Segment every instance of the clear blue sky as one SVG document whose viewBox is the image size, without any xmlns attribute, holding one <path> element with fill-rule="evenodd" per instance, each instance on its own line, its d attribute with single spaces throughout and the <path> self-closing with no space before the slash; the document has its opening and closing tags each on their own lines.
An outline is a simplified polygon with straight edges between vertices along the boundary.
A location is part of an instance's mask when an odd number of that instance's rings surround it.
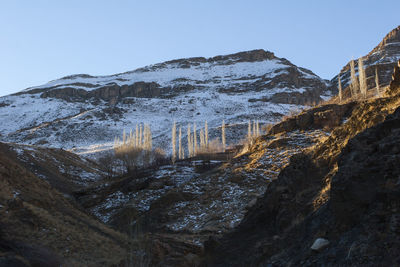
<svg viewBox="0 0 400 267">
<path fill-rule="evenodd" d="M 400 24 L 400 0 L 394 0 L 285 0 L 249 0 L 245 1 L 225 0 L 178 1 L 168 0 L 152 1 L 92 0 L 0 0 L 0 95 L 8 94 L 64 76 L 79 73 L 85 73 L 93 75 L 106 75 L 132 70 L 139 67 L 172 59 L 197 56 L 207 57 L 260 48 L 272 51 L 279 57 L 285 57 L 297 65 L 308 68 L 324 78 L 331 79 L 350 58 L 366 54 L 391 30 Z"/>
</svg>

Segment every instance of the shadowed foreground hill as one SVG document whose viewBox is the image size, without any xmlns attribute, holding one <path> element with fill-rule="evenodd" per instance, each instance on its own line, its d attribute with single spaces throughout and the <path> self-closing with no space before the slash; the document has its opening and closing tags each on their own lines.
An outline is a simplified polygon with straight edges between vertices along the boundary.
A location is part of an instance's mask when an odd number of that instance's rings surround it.
<svg viewBox="0 0 400 267">
<path fill-rule="evenodd" d="M 352 265 L 396 266 L 400 264 L 400 181 L 400 146 L 398 141 L 400 137 L 400 72 L 397 66 L 390 87 L 385 97 L 358 102 L 353 109 L 351 115 L 342 125 L 335 128 L 327 139 L 308 151 L 291 157 L 290 163 L 280 174 L 277 180 L 271 183 L 264 196 L 253 206 L 237 229 L 218 240 L 212 238 L 205 244 L 206 266 L 264 266 L 269 264 L 273 266 Z M 330 242 L 315 250 L 309 249 L 319 237 Z M 297 116 L 297 121 L 313 112 L 312 110 Z M 299 124 L 290 124 L 294 129 L 299 128 Z"/>
<path fill-rule="evenodd" d="M 0 266 L 59 266 L 63 264 L 67 266 L 93 266 L 118 264 L 126 258 L 127 240 L 124 236 L 108 228 L 90 217 L 68 201 L 64 196 L 44 180 L 39 178 L 20 164 L 10 146 L 0 143 Z"/>
</svg>

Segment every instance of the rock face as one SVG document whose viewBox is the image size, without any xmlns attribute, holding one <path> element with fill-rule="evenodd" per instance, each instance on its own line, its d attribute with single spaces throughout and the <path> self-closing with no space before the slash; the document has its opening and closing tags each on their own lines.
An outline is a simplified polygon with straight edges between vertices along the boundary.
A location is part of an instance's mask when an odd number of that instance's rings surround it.
<svg viewBox="0 0 400 267">
<path fill-rule="evenodd" d="M 301 114 L 293 116 L 281 122 L 274 125 L 269 129 L 268 133 L 275 134 L 283 132 L 290 132 L 296 130 L 324 129 L 329 130 L 342 124 L 343 118 L 347 118 L 351 113 L 355 105 L 354 101 L 346 104 L 340 105 L 334 104 L 324 105 L 301 113 Z"/>
<path fill-rule="evenodd" d="M 400 159 L 400 146 L 397 141 L 400 136 L 400 108 L 396 112 L 386 118 L 384 122 L 359 134 L 356 138 L 351 139 L 346 147 L 343 151 L 338 163 L 339 169 L 336 175 L 332 178 L 331 187 L 331 206 L 333 215 L 336 219 L 337 224 L 343 227 L 349 227 L 360 222 L 360 218 L 365 216 L 372 220 L 375 215 L 381 219 L 379 224 L 382 228 L 386 224 L 390 224 L 392 216 L 396 216 L 399 211 L 400 205 L 400 185 L 399 183 L 400 171 L 396 166 Z"/>
<path fill-rule="evenodd" d="M 392 95 L 397 93 L 398 88 L 400 88 L 400 59 L 397 64 L 394 68 L 392 76 L 392 80 L 390 84 L 389 93 L 390 94 Z"/>
<path fill-rule="evenodd" d="M 400 25 L 385 36 L 383 40 L 373 50 L 363 57 L 364 61 L 364 67 L 366 70 L 368 89 L 373 89 L 376 87 L 375 80 L 375 68 L 377 68 L 380 87 L 388 86 L 391 81 L 391 77 L 393 69 L 400 57 Z M 347 87 L 350 83 L 350 66 L 348 62 L 342 69 L 339 74 L 340 74 L 342 84 L 343 88 Z M 337 92 L 338 79 L 336 75 L 331 81 L 331 91 Z M 356 75 L 358 71 L 358 61 L 356 58 L 355 61 Z"/>
<path fill-rule="evenodd" d="M 150 98 L 159 97 L 163 95 L 163 91 L 158 84 L 153 82 L 149 83 L 143 82 L 137 82 L 131 85 L 127 85 L 119 86 L 115 84 L 111 85 L 108 85 L 92 91 L 87 91 L 83 89 L 79 89 L 72 87 L 65 87 L 58 89 L 57 87 L 52 90 L 48 90 L 39 95 L 43 98 L 59 98 L 68 101 L 84 101 L 93 98 L 98 99 L 102 99 L 107 101 L 118 100 L 127 97 L 133 97 Z"/>
</svg>

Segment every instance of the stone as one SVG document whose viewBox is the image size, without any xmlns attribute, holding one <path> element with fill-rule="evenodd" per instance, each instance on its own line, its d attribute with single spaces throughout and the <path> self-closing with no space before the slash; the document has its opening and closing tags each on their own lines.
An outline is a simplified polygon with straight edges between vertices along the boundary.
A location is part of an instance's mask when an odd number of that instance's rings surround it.
<svg viewBox="0 0 400 267">
<path fill-rule="evenodd" d="M 326 239 L 322 238 L 317 238 L 314 242 L 312 246 L 311 245 L 311 250 L 318 251 L 320 251 L 329 245 L 330 242 Z"/>
</svg>

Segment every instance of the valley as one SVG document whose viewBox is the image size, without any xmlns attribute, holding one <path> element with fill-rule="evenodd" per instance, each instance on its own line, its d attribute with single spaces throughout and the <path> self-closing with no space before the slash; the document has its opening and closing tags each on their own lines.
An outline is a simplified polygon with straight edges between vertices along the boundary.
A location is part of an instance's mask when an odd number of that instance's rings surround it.
<svg viewBox="0 0 400 267">
<path fill-rule="evenodd" d="M 363 97 L 351 79 L 351 64 L 347 64 L 339 73 L 343 88 L 343 100 L 338 96 L 338 75 L 327 81 L 311 72 L 265 50 L 255 50 L 208 58 L 199 57 L 173 60 L 110 76 L 71 75 L 0 98 L 0 266 L 249 266 L 380 265 L 395 266 L 399 263 L 400 203 L 398 138 L 400 123 L 400 26 L 386 36 L 380 44 L 364 57 L 367 94 Z M 178 140 L 186 157 L 175 156 L 179 146 L 171 128 L 174 123 L 183 131 Z M 116 142 L 117 136 L 127 148 L 127 158 L 118 157 Z M 189 148 L 197 150 L 197 140 L 211 149 L 190 154 Z M 214 150 L 208 147 L 208 139 L 218 144 Z M 382 93 L 377 95 L 376 74 Z M 314 245 L 317 239 L 325 240 L 323 246 Z M 137 124 L 140 128 L 140 143 L 137 138 Z M 193 138 L 193 124 L 198 127 Z M 131 130 L 130 140 L 124 136 Z"/>
</svg>

